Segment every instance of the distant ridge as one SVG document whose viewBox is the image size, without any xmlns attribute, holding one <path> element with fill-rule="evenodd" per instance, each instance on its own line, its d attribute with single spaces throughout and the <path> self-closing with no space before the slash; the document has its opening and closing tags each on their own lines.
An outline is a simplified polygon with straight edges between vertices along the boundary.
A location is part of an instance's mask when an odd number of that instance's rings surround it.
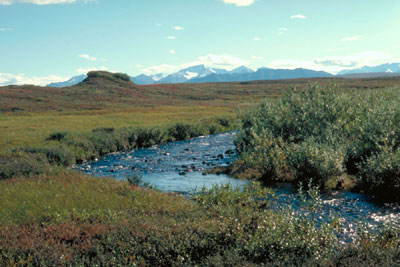
<svg viewBox="0 0 400 267">
<path fill-rule="evenodd" d="M 304 69 L 300 68 L 292 70 L 286 69 L 280 69 L 260 68 L 256 71 L 253 70 L 245 66 L 241 66 L 230 71 L 223 69 L 213 68 L 209 68 L 204 65 L 197 65 L 186 68 L 155 81 L 154 80 L 152 75 L 148 76 L 142 74 L 131 79 L 139 84 L 166 83 L 194 83 L 217 82 L 228 82 L 245 81 L 277 79 L 313 78 L 324 77 L 332 77 L 333 75 L 327 72 Z"/>
<path fill-rule="evenodd" d="M 246 81 L 269 80 L 287 79 L 306 78 L 332 77 L 333 75 L 329 73 L 321 71 L 317 71 L 305 69 L 298 68 L 293 70 L 285 69 L 280 69 L 260 68 L 255 72 L 237 73 L 219 74 L 221 75 L 214 74 L 207 76 L 203 78 L 193 79 L 188 82 L 192 83 L 213 82 L 229 82 Z"/>
<path fill-rule="evenodd" d="M 247 81 L 272 80 L 306 78 L 338 77 L 343 78 L 364 78 L 387 77 L 397 76 L 400 71 L 400 63 L 391 63 L 377 66 L 367 66 L 360 68 L 349 70 L 343 70 L 336 75 L 326 72 L 301 68 L 291 69 L 276 69 L 261 67 L 255 71 L 245 66 L 241 66 L 230 71 L 224 69 L 210 68 L 203 65 L 198 65 L 185 68 L 169 75 L 161 73 L 152 75 L 148 75 L 142 74 L 134 77 L 130 77 L 131 81 L 138 85 L 174 83 L 196 83 L 219 82 L 236 82 Z M 80 75 L 71 78 L 67 81 L 58 83 L 52 83 L 47 86 L 54 87 L 66 87 L 75 85 L 80 83 L 86 79 L 87 75 Z"/>
<path fill-rule="evenodd" d="M 84 75 L 75 76 L 66 81 L 63 82 L 51 83 L 46 86 L 52 87 L 56 87 L 59 88 L 71 86 L 78 84 L 84 80 L 87 76 L 86 74 L 82 74 Z"/>
<path fill-rule="evenodd" d="M 400 63 L 386 63 L 388 64 L 383 64 L 375 66 L 366 66 L 359 68 L 348 70 L 344 70 L 337 73 L 337 75 L 341 75 L 359 73 L 400 73 Z"/>
<path fill-rule="evenodd" d="M 337 77 L 344 78 L 352 78 L 356 79 L 365 78 L 378 78 L 383 77 L 381 78 L 388 77 L 399 77 L 400 75 L 400 73 L 349 73 L 351 74 L 337 75 Z"/>
<path fill-rule="evenodd" d="M 239 67 L 230 71 L 223 69 L 213 68 L 209 68 L 203 65 L 197 65 L 189 67 L 168 75 L 156 74 L 158 75 L 148 75 L 142 74 L 134 77 L 130 77 L 131 81 L 138 85 L 174 83 L 195 83 L 218 82 L 256 81 L 257 80 L 271 80 L 286 79 L 305 78 L 333 77 L 333 75 L 327 72 L 298 68 L 293 70 L 287 69 L 282 69 L 260 68 L 256 71 L 253 70 L 244 66 Z M 65 87 L 80 83 L 85 80 L 86 75 L 79 75 L 81 76 L 76 76 L 65 82 L 48 84 L 51 87 Z"/>
</svg>

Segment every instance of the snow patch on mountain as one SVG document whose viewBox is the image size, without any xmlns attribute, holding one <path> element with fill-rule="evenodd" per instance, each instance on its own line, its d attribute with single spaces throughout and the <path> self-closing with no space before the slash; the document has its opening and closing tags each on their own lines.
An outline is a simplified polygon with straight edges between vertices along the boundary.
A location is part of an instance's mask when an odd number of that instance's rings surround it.
<svg viewBox="0 0 400 267">
<path fill-rule="evenodd" d="M 189 80 L 195 77 L 198 77 L 199 75 L 198 73 L 186 71 L 186 75 L 183 76 Z"/>
</svg>

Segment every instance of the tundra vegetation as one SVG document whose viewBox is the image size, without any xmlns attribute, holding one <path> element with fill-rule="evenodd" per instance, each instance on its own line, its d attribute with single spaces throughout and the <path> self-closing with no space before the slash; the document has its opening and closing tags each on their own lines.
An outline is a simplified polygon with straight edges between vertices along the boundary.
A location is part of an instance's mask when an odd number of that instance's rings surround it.
<svg viewBox="0 0 400 267">
<path fill-rule="evenodd" d="M 400 83 L 397 78 L 354 80 L 337 80 L 346 90 L 327 85 L 333 79 L 318 79 L 320 87 L 286 92 L 289 87 L 307 88 L 309 80 L 266 81 L 239 83 L 135 86 L 123 74 L 93 73 L 80 85 L 61 89 L 27 86 L 11 86 L 0 88 L 0 142 L 3 148 L 0 155 L 0 266 L 114 265 L 147 266 L 314 266 L 400 265 L 400 233 L 395 222 L 373 232 L 361 228 L 353 243 L 341 244 L 337 236 L 343 231 L 340 221 L 333 217 L 322 223 L 307 214 L 295 215 L 293 208 L 288 206 L 277 209 L 273 192 L 257 183 L 240 190 L 223 185 L 195 195 L 190 199 L 140 186 L 140 177 L 130 177 L 127 182 L 90 177 L 70 170 L 71 164 L 114 152 L 238 128 L 231 113 L 238 107 L 245 110 L 259 99 L 269 96 L 269 100 L 241 114 L 241 129 L 237 141 L 241 161 L 233 167 L 265 181 L 307 181 L 311 177 L 315 184 L 336 186 L 350 181 L 362 190 L 373 194 L 386 189 L 397 191 L 398 142 L 397 113 L 398 89 L 382 89 Z M 315 186 L 310 183 L 304 198 L 304 209 L 310 209 L 312 215 L 318 207 L 319 196 Z"/>
<path fill-rule="evenodd" d="M 380 200 L 396 202 L 400 202 L 400 104 L 400 87 L 377 90 L 367 90 L 360 92 L 346 90 L 334 85 L 321 87 L 317 85 L 312 85 L 306 90 L 289 90 L 281 100 L 275 102 L 265 101 L 246 112 L 241 118 L 241 130 L 235 142 L 240 155 L 240 160 L 237 164 L 236 169 L 243 172 L 248 169 L 263 181 L 269 183 L 277 181 L 302 182 L 311 178 L 317 184 L 326 188 L 347 187 L 373 195 Z"/>
</svg>

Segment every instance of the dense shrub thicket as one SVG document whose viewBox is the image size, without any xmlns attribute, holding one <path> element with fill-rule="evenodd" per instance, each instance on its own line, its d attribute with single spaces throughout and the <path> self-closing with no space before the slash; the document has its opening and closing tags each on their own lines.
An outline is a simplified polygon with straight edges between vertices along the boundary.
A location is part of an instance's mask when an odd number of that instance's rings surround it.
<svg viewBox="0 0 400 267">
<path fill-rule="evenodd" d="M 160 127 L 133 127 L 117 129 L 111 128 L 98 128 L 94 129 L 89 133 L 80 133 L 64 131 L 52 133 L 46 140 L 46 145 L 42 147 L 25 147 L 17 149 L 9 153 L 0 155 L 0 179 L 8 178 L 22 175 L 26 176 L 39 174 L 50 170 L 54 170 L 54 166 L 68 167 L 75 163 L 79 163 L 85 160 L 94 159 L 109 153 L 120 151 L 126 151 L 132 149 L 152 146 L 158 144 L 163 144 L 170 141 L 175 141 L 182 140 L 202 135 L 207 135 L 234 129 L 235 120 L 231 118 L 216 118 L 211 120 L 194 123 L 177 123 Z"/>
<path fill-rule="evenodd" d="M 309 89 L 301 90 L 292 89 L 278 102 L 266 101 L 252 109 L 242 116 L 242 124 L 240 133 L 235 141 L 241 158 L 241 162 L 245 164 L 250 168 L 256 169 L 264 181 L 303 181 L 311 178 L 316 182 L 322 185 L 339 185 L 349 178 L 355 179 L 362 190 L 390 201 L 400 201 L 400 159 L 400 88 L 363 91 L 347 91 L 334 85 L 323 87 L 311 84 Z"/>
<path fill-rule="evenodd" d="M 242 190 L 224 186 L 219 186 L 195 196 L 191 201 L 181 197 L 132 186 L 127 183 L 67 174 L 59 176 L 14 180 L 4 183 L 0 191 L 0 265 L 55 266 L 90 266 L 94 265 L 109 266 L 278 266 L 357 266 L 396 265 L 400 263 L 399 232 L 389 228 L 373 233 L 364 230 L 353 244 L 341 245 L 337 237 L 341 227 L 338 220 L 318 222 L 308 214 L 296 215 L 290 207 L 274 208 L 274 193 L 258 184 L 249 185 Z M 304 204 L 303 209 L 315 209 L 318 196 L 310 194 L 310 198 Z M 11 195 L 16 198 L 10 202 Z"/>
</svg>

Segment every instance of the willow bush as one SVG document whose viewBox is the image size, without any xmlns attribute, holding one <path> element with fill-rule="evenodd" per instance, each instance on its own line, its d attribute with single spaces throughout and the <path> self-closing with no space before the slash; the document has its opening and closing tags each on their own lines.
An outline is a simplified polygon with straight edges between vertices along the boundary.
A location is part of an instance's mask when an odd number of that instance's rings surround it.
<svg viewBox="0 0 400 267">
<path fill-rule="evenodd" d="M 383 187 L 389 194 L 385 194 L 386 200 L 397 200 L 390 197 L 400 192 L 400 174 L 397 170 L 400 162 L 396 157 L 399 153 L 400 135 L 400 88 L 392 88 L 377 90 L 362 91 L 346 90 L 333 84 L 322 88 L 316 84 L 311 84 L 308 89 L 299 90 L 295 89 L 290 89 L 280 101 L 272 102 L 267 100 L 253 108 L 241 116 L 241 129 L 235 141 L 241 159 L 248 167 L 257 169 L 265 181 L 276 181 L 289 180 L 297 182 L 312 179 L 322 185 L 333 180 L 338 181 L 344 179 L 350 175 L 354 176 L 363 190 L 370 193 L 377 194 Z M 391 171 L 390 178 L 381 178 L 386 176 L 387 171 Z M 375 166 L 372 171 L 371 166 Z"/>
</svg>

